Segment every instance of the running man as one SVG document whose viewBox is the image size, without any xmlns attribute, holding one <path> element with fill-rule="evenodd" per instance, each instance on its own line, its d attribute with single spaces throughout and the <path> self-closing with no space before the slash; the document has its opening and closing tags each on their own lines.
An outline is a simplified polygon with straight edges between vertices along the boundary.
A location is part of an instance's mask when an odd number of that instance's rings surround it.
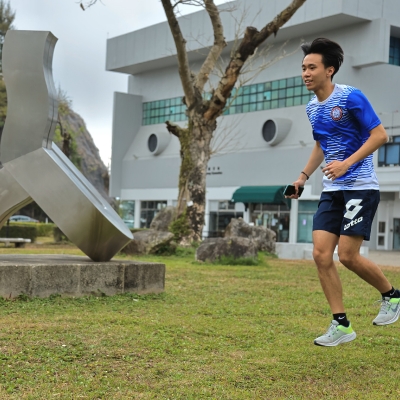
<svg viewBox="0 0 400 400">
<path fill-rule="evenodd" d="M 386 132 L 368 100 L 361 91 L 351 86 L 335 84 L 331 81 L 343 62 L 343 49 L 336 43 L 324 38 L 319 38 L 310 43 L 302 44 L 304 56 L 302 67 L 302 78 L 307 88 L 315 94 L 306 107 L 307 114 L 312 126 L 315 145 L 307 163 L 294 185 L 296 189 L 304 184 L 325 159 L 326 165 L 323 169 L 323 190 L 313 224 L 313 257 L 317 266 L 320 282 L 332 312 L 333 319 L 327 332 L 313 341 L 318 346 L 333 346 L 354 340 L 356 335 L 346 315 L 343 303 L 342 285 L 332 257 L 337 244 L 340 263 L 381 292 L 382 302 L 378 316 L 373 320 L 373 325 L 385 325 L 393 323 L 398 320 L 400 312 L 400 291 L 394 289 L 377 265 L 358 254 L 363 240 L 370 240 L 371 225 L 380 200 L 379 187 L 373 164 L 373 152 L 388 141 Z M 298 198 L 297 194 L 289 197 Z"/>
</svg>

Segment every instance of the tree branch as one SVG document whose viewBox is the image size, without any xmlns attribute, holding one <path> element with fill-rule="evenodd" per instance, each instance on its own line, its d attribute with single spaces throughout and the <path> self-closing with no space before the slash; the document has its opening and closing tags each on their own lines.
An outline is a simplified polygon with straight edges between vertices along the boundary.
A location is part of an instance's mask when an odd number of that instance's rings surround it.
<svg viewBox="0 0 400 400">
<path fill-rule="evenodd" d="M 172 134 L 178 138 L 180 138 L 180 133 L 181 129 L 178 125 L 174 124 L 169 121 L 166 121 L 167 130 Z"/>
<path fill-rule="evenodd" d="M 164 8 L 169 26 L 175 42 L 177 52 L 179 72 L 180 77 L 185 96 L 185 101 L 187 106 L 190 107 L 195 103 L 195 93 L 192 80 L 192 75 L 190 70 L 188 58 L 186 48 L 186 40 L 184 39 L 170 0 L 161 0 Z"/>
<path fill-rule="evenodd" d="M 215 4 L 213 0 L 205 0 L 205 7 L 207 11 L 211 21 L 213 29 L 214 35 L 214 43 L 208 54 L 208 55 L 201 68 L 197 76 L 196 83 L 196 87 L 202 92 L 205 84 L 208 80 L 210 74 L 214 68 L 217 61 L 221 54 L 223 50 L 227 45 L 225 41 L 222 22 L 220 18 L 219 11 Z"/>
<path fill-rule="evenodd" d="M 83 11 L 97 3 L 97 0 L 89 0 L 85 2 L 82 0 L 83 1 L 79 1 L 80 6 Z M 99 0 L 100 2 L 102 1 L 100 0 Z"/>
<path fill-rule="evenodd" d="M 267 39 L 273 32 L 276 37 L 278 31 L 294 14 L 305 2 L 307 0 L 293 0 L 291 4 L 279 14 L 274 18 L 274 20 L 267 24 L 259 33 L 255 39 L 255 43 L 257 47 Z"/>
<path fill-rule="evenodd" d="M 204 118 L 208 120 L 214 120 L 222 114 L 227 101 L 243 67 L 248 58 L 253 55 L 255 51 L 272 33 L 276 34 L 280 27 L 284 25 L 300 7 L 304 4 L 306 0 L 293 0 L 291 4 L 279 14 L 259 32 L 255 27 L 248 27 L 245 32 L 244 37 L 237 51 L 232 57 L 225 71 L 225 75 L 220 80 L 217 88 L 214 92 L 207 109 L 204 114 Z"/>
</svg>

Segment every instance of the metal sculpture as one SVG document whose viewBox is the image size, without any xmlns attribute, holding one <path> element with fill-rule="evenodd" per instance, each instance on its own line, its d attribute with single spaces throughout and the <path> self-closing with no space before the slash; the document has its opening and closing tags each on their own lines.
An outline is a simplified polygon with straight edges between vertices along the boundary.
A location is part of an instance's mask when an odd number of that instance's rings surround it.
<svg viewBox="0 0 400 400">
<path fill-rule="evenodd" d="M 7 32 L 3 48 L 3 74 L 7 89 L 8 107 L 5 125 L 0 140 L 0 228 L 15 211 L 34 200 L 58 226 L 72 242 L 94 261 L 108 261 L 133 238 L 131 232 L 112 208 L 52 141 L 57 120 L 58 110 L 57 96 L 52 76 L 52 59 L 57 38 L 50 32 L 12 30 Z"/>
</svg>

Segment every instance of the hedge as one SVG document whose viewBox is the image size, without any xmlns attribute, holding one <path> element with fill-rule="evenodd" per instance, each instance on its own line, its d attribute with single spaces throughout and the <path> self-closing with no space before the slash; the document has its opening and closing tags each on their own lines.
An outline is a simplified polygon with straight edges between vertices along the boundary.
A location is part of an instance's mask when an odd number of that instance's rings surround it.
<svg viewBox="0 0 400 400">
<path fill-rule="evenodd" d="M 32 243 L 37 239 L 38 233 L 37 227 L 33 223 L 31 226 L 12 224 L 8 225 L 10 226 L 4 225 L 0 230 L 0 237 L 4 238 L 8 237 L 9 238 L 19 238 L 30 239 Z"/>
<path fill-rule="evenodd" d="M 43 224 L 45 223 L 23 222 L 10 222 L 10 224 L 8 227 L 8 238 L 20 238 L 31 239 L 31 243 L 35 241 L 37 237 L 49 236 L 50 238 L 53 234 L 53 231 L 56 225 L 52 223 Z M 0 230 L 0 237 L 4 238 L 7 237 L 7 225 L 5 224 Z"/>
<path fill-rule="evenodd" d="M 54 230 L 55 224 L 53 223 L 38 223 L 36 225 L 39 237 L 51 237 L 53 233 L 53 228 Z"/>
<path fill-rule="evenodd" d="M 37 236 L 39 237 L 43 237 L 47 236 L 51 237 L 53 234 L 53 230 L 56 224 L 52 223 L 44 223 L 24 222 L 10 222 L 10 226 L 17 226 L 32 227 L 32 226 L 36 227 L 37 231 Z"/>
</svg>

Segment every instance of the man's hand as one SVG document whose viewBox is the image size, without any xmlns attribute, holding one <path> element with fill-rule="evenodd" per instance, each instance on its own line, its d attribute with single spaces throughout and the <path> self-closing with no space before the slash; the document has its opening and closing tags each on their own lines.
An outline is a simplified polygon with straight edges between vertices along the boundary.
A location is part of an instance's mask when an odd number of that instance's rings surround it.
<svg viewBox="0 0 400 400">
<path fill-rule="evenodd" d="M 346 173 L 350 166 L 346 160 L 342 161 L 335 160 L 327 164 L 322 170 L 322 171 L 328 179 L 330 179 L 333 181 L 342 176 Z"/>
<path fill-rule="evenodd" d="M 289 196 L 285 196 L 285 198 L 296 199 L 300 198 L 299 197 L 298 194 L 298 190 L 299 186 L 304 186 L 306 181 L 307 180 L 301 177 L 294 182 L 293 183 L 296 189 L 296 194 Z"/>
</svg>

